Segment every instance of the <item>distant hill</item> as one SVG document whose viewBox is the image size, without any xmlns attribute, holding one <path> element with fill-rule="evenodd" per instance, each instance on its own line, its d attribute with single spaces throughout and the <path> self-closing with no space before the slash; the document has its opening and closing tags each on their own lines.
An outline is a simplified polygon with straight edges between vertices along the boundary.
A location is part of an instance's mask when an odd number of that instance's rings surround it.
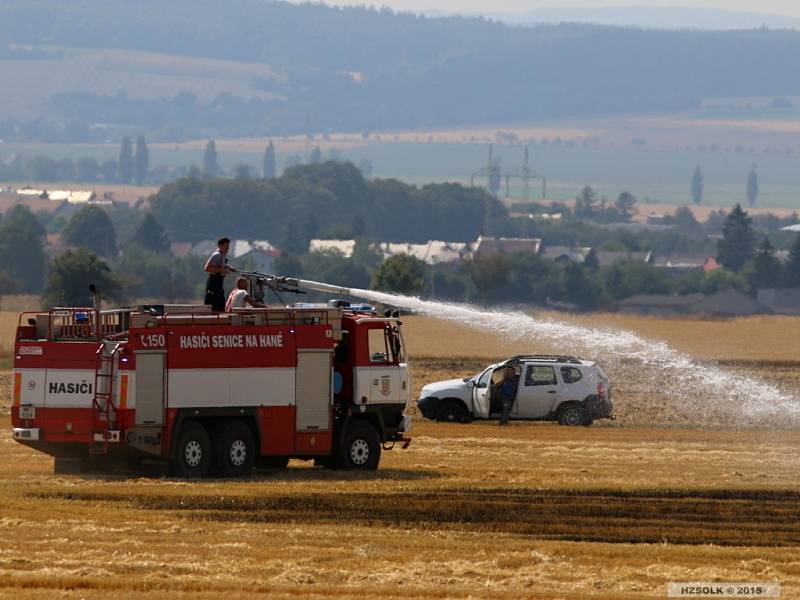
<svg viewBox="0 0 800 600">
<path fill-rule="evenodd" d="M 512 24 L 519 25 L 578 23 L 618 26 L 669 29 L 736 30 L 757 28 L 763 26 L 771 28 L 800 28 L 800 19 L 785 16 L 762 13 L 705 8 L 685 7 L 655 7 L 627 6 L 594 8 L 576 7 L 550 7 L 538 8 L 516 13 L 508 12 L 483 13 L 488 17 Z"/>
<path fill-rule="evenodd" d="M 63 141 L 114 139 L 125 133 L 145 133 L 153 139 L 176 140 L 204 136 L 241 136 L 443 127 L 547 118 L 684 109 L 698 106 L 701 98 L 753 96 L 800 96 L 800 32 L 762 29 L 724 32 L 648 30 L 576 24 L 516 27 L 480 18 L 429 18 L 385 10 L 252 0 L 132 0 L 117 3 L 104 0 L 4 0 L 0 5 L 0 79 L 5 83 L 0 105 L 0 138 Z"/>
</svg>

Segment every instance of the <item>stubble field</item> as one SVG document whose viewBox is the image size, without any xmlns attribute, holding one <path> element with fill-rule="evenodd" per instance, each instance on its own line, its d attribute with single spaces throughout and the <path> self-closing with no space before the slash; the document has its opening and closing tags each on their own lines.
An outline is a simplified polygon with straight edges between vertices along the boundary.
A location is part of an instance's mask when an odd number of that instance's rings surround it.
<svg viewBox="0 0 800 600">
<path fill-rule="evenodd" d="M 670 407 L 658 406 L 632 382 L 615 381 L 618 420 L 583 429 L 520 422 L 502 429 L 491 423 L 452 425 L 417 420 L 411 448 L 386 452 L 376 474 L 350 474 L 326 471 L 295 460 L 286 471 L 260 471 L 252 480 L 187 482 L 118 475 L 53 476 L 49 459 L 14 443 L 8 434 L 7 393 L 3 398 L 0 475 L 0 594 L 11 597 L 200 597 L 318 597 L 665 598 L 667 581 L 779 581 L 785 598 L 800 596 L 800 432 L 790 427 L 771 429 L 710 427 L 697 417 L 676 424 L 662 418 Z M 798 391 L 798 319 L 770 318 L 707 322 L 594 316 L 573 318 L 586 324 L 626 327 L 669 342 L 695 356 L 726 361 L 732 371 L 780 378 L 784 386 Z M 538 341 L 530 345 L 504 344 L 487 333 L 413 316 L 405 322 L 416 386 L 441 378 L 471 374 L 486 363 L 519 352 L 555 350 Z"/>
</svg>

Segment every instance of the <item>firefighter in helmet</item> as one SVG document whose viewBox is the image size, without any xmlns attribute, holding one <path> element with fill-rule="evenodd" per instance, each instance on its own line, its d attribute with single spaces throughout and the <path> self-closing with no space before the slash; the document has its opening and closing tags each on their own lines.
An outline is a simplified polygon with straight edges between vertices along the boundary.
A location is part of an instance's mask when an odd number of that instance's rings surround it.
<svg viewBox="0 0 800 600">
<path fill-rule="evenodd" d="M 226 237 L 221 237 L 217 243 L 217 248 L 210 256 L 205 266 L 205 271 L 208 275 L 206 285 L 204 304 L 211 305 L 213 312 L 223 312 L 225 309 L 226 298 L 223 284 L 225 275 L 236 270 L 226 264 L 228 263 L 227 255 L 230 245 L 230 239 Z"/>
</svg>

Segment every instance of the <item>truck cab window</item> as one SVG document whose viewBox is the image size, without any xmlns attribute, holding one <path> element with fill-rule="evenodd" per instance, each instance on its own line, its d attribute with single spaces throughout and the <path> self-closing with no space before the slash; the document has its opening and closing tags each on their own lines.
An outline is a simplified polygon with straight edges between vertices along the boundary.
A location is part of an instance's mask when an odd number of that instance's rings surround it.
<svg viewBox="0 0 800 600">
<path fill-rule="evenodd" d="M 399 334 L 393 331 L 391 326 L 372 329 L 368 330 L 368 340 L 370 360 L 371 363 L 397 364 L 399 361 L 399 355 L 401 351 Z"/>
</svg>

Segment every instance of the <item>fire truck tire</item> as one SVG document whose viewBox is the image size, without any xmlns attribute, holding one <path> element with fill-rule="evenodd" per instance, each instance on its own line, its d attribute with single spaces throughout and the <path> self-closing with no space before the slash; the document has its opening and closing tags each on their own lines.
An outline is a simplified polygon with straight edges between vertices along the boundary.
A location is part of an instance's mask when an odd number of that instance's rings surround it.
<svg viewBox="0 0 800 600">
<path fill-rule="evenodd" d="M 178 436 L 172 470 L 175 475 L 186 478 L 202 478 L 208 475 L 212 461 L 212 446 L 210 437 L 205 427 L 196 421 L 188 421 L 182 425 Z"/>
<path fill-rule="evenodd" d="M 364 420 L 359 419 L 350 422 L 344 436 L 338 452 L 337 463 L 338 467 L 345 470 L 376 470 L 380 461 L 381 447 L 379 434 L 371 424 Z"/>
<path fill-rule="evenodd" d="M 214 449 L 215 473 L 223 477 L 248 477 L 251 473 L 256 459 L 255 439 L 251 430 L 245 423 L 239 420 L 233 420 L 224 425 L 215 437 Z"/>
</svg>

